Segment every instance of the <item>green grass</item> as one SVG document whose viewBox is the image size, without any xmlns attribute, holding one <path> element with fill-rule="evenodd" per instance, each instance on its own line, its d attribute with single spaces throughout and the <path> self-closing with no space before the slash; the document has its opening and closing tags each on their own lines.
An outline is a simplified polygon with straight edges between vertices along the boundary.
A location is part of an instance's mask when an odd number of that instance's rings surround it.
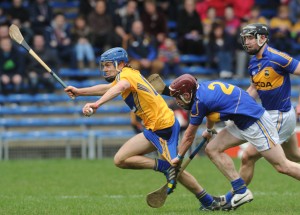
<svg viewBox="0 0 300 215">
<path fill-rule="evenodd" d="M 198 210 L 199 204 L 193 195 L 179 185 L 173 194 L 169 196 L 164 206 L 159 209 L 153 209 L 147 206 L 145 199 L 146 194 L 156 189 L 165 183 L 164 178 L 161 174 L 147 170 L 124 170 L 116 168 L 111 159 L 90 161 L 86 160 L 20 160 L 0 162 L 0 215 L 30 215 L 53 214 L 57 215 L 80 214 L 84 215 L 95 214 L 107 215 L 140 214 L 166 214 L 170 215 L 177 214 L 205 214 Z M 254 195 L 254 201 L 239 208 L 230 214 L 258 214 L 263 215 L 282 214 L 287 215 L 300 213 L 300 182 L 278 173 L 262 159 L 258 164 L 253 182 L 249 187 Z M 187 168 L 210 193 L 215 194 L 222 194 L 230 189 L 230 185 L 207 158 L 195 158 Z M 214 212 L 214 214 L 228 214 L 228 212 Z M 239 159 L 235 163 L 239 166 Z"/>
</svg>

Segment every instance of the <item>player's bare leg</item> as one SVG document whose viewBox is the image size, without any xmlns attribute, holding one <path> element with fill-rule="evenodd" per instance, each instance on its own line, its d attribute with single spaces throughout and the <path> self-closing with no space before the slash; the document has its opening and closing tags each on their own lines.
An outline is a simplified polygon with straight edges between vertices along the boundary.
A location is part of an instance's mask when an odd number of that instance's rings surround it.
<svg viewBox="0 0 300 215">
<path fill-rule="evenodd" d="M 124 144 L 122 146 L 116 154 L 114 158 L 114 162 L 117 167 L 127 169 L 153 169 L 153 168 L 155 164 L 155 160 L 151 158 L 145 156 L 143 155 L 154 151 L 157 149 L 145 138 L 145 137 L 143 133 L 141 133 L 136 135 L 130 139 Z"/>
<path fill-rule="evenodd" d="M 300 164 L 290 161 L 287 159 L 281 146 L 282 145 L 275 145 L 275 146 L 268 150 L 261 152 L 260 152 L 263 157 L 273 165 L 276 170 L 280 173 L 288 175 L 298 180 L 300 180 Z"/>
<path fill-rule="evenodd" d="M 294 133 L 287 142 L 285 142 L 281 144 L 287 158 L 288 159 L 291 161 L 298 162 L 300 162 L 300 150 L 298 146 L 298 142 L 296 134 Z"/>
<path fill-rule="evenodd" d="M 246 185 L 250 184 L 254 174 L 254 170 L 256 161 L 262 157 L 261 155 L 256 149 L 253 145 L 249 144 L 243 153 L 241 160 L 241 164 L 240 171 L 239 170 L 240 175 L 243 179 L 245 181 Z"/>
<path fill-rule="evenodd" d="M 221 210 L 220 209 L 220 203 L 215 201 L 214 200 L 212 196 L 207 193 L 205 189 L 203 189 L 199 183 L 197 181 L 194 176 L 193 176 L 189 173 L 187 171 L 183 171 L 181 175 L 179 176 L 178 181 L 186 188 L 194 194 L 195 194 L 196 198 L 200 201 L 201 205 L 200 210 L 207 211 Z"/>
<path fill-rule="evenodd" d="M 210 159 L 223 174 L 231 183 L 233 192 L 233 197 L 232 195 L 231 201 L 227 202 L 223 207 L 222 205 L 222 210 L 232 210 L 237 208 L 240 206 L 253 200 L 253 196 L 251 192 L 247 187 L 245 183 L 238 173 L 232 160 L 224 151 L 229 148 L 239 145 L 245 142 L 245 141 L 237 138 L 228 132 L 226 128 L 220 131 L 210 143 L 206 146 L 206 152 Z"/>
</svg>

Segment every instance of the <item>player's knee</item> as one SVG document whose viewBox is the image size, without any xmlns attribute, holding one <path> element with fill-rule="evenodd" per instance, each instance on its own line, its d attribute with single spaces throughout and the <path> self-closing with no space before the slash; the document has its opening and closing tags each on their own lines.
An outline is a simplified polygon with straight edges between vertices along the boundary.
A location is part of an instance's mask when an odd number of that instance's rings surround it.
<svg viewBox="0 0 300 215">
<path fill-rule="evenodd" d="M 253 160 L 253 156 L 249 153 L 246 151 L 244 151 L 242 155 L 241 160 L 242 164 L 247 164 Z"/>
<path fill-rule="evenodd" d="M 210 146 L 208 143 L 205 149 L 205 152 L 206 154 L 210 159 L 214 157 L 215 155 L 216 157 L 217 152 L 216 148 L 210 147 Z"/>
<path fill-rule="evenodd" d="M 275 168 L 278 173 L 284 174 L 288 174 L 289 173 L 289 169 L 288 166 L 284 165 L 274 165 Z"/>
<path fill-rule="evenodd" d="M 122 158 L 117 155 L 115 155 L 114 159 L 114 163 L 116 167 L 121 168 L 126 168 L 126 166 L 125 159 L 120 159 Z"/>
</svg>

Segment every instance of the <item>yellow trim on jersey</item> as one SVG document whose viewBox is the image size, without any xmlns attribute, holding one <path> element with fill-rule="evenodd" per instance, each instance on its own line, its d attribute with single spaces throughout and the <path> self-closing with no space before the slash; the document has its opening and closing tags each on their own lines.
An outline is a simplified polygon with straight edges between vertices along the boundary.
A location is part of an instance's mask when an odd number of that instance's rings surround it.
<svg viewBox="0 0 300 215">
<path fill-rule="evenodd" d="M 288 55 L 282 52 L 276 50 L 270 47 L 268 47 L 268 51 L 274 54 L 276 54 L 286 59 L 287 61 L 288 59 L 288 63 L 286 65 L 282 65 L 277 62 L 273 61 L 269 61 L 280 66 L 284 68 L 288 66 L 291 62 L 292 61 L 292 57 L 291 57 Z"/>
<path fill-rule="evenodd" d="M 162 147 L 162 151 L 163 153 L 161 155 L 162 157 L 170 163 L 171 163 L 171 158 L 167 143 L 167 141 L 161 138 L 159 138 L 160 143 Z"/>
<path fill-rule="evenodd" d="M 284 76 L 283 76 L 279 74 L 271 67 L 264 67 L 260 72 L 253 76 L 253 81 L 255 86 L 257 90 L 264 90 L 264 91 L 268 90 L 272 90 L 274 89 L 282 86 L 284 81 Z"/>
<path fill-rule="evenodd" d="M 192 114 L 191 112 L 191 117 L 195 117 L 199 115 L 198 102 L 197 100 L 196 103 L 196 114 Z"/>
<path fill-rule="evenodd" d="M 208 119 L 213 122 L 219 122 L 220 120 L 220 113 L 216 112 L 212 112 L 210 113 L 206 116 L 207 118 Z"/>
<path fill-rule="evenodd" d="M 259 126 L 266 137 L 268 141 L 270 147 L 271 149 L 274 145 L 275 147 L 275 144 L 272 138 L 271 138 L 263 124 L 258 120 L 257 121 L 258 126 Z"/>
<path fill-rule="evenodd" d="M 279 131 L 281 127 L 283 119 L 283 114 L 284 113 L 280 112 L 279 117 L 278 119 L 276 129 L 277 127 L 277 131 Z"/>
</svg>

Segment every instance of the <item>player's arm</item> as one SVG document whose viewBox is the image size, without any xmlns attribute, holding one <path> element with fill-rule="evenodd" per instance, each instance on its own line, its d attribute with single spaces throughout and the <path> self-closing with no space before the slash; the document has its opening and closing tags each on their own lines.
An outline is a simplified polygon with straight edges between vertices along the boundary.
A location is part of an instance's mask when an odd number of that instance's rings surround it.
<svg viewBox="0 0 300 215">
<path fill-rule="evenodd" d="M 251 97 L 254 97 L 252 98 L 257 99 L 259 97 L 256 89 L 253 83 L 251 83 L 251 84 L 247 90 L 247 91 Z"/>
<path fill-rule="evenodd" d="M 181 142 L 178 148 L 178 155 L 182 157 L 184 157 L 185 153 L 186 153 L 193 143 L 197 132 L 197 130 L 199 126 L 197 125 L 189 124 L 189 125 L 185 132 Z"/>
<path fill-rule="evenodd" d="M 300 76 L 300 64 L 299 62 L 293 74 L 296 75 Z M 298 103 L 296 107 L 296 111 L 297 115 L 300 115 L 300 97 L 299 95 L 298 102 Z"/>
<path fill-rule="evenodd" d="M 101 96 L 105 94 L 111 87 L 113 85 L 109 84 L 100 84 L 90 87 L 82 88 L 78 88 L 71 86 L 67 86 L 64 90 L 70 97 L 87 96 Z"/>
<path fill-rule="evenodd" d="M 293 74 L 296 75 L 300 76 L 300 63 L 298 63 L 297 67 L 295 68 L 297 69 L 295 69 Z"/>
<path fill-rule="evenodd" d="M 97 101 L 91 106 L 93 109 L 97 109 L 98 108 L 105 103 L 111 100 L 119 95 L 124 91 L 129 88 L 130 88 L 130 83 L 126 80 L 122 80 L 118 82 L 117 83 L 117 84 L 107 90 L 107 92 Z"/>
</svg>

